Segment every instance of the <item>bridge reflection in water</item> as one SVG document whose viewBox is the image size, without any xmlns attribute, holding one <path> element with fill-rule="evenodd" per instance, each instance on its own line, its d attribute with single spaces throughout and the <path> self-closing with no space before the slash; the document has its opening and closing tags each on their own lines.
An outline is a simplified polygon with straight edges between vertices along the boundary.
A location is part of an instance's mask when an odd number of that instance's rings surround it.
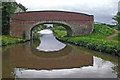
<svg viewBox="0 0 120 80">
<path fill-rule="evenodd" d="M 66 47 L 66 48 L 58 52 L 50 53 L 40 52 L 32 49 L 30 53 L 24 53 L 23 57 L 22 55 L 21 57 L 21 53 L 16 54 L 15 52 L 15 54 L 11 54 L 11 58 L 12 56 L 16 56 L 12 58 L 11 59 L 12 62 L 10 63 L 13 63 L 13 66 L 25 68 L 36 69 L 51 69 L 70 68 L 77 67 L 75 68 L 79 67 L 78 68 L 82 66 L 86 66 L 84 65 L 88 66 L 92 65 L 93 61 L 93 60 L 92 56 L 91 56 L 84 54 L 79 54 L 81 53 L 73 49 L 69 46 Z M 21 49 L 22 52 L 21 46 L 21 48 L 17 48 L 20 49 Z M 21 60 L 23 62 L 20 62 Z M 19 61 L 20 63 L 18 64 Z M 13 53 L 13 50 L 12 51 Z"/>
<path fill-rule="evenodd" d="M 20 44 L 9 49 L 8 51 L 4 52 L 4 55 L 8 56 L 8 59 L 7 60 L 3 60 L 5 61 L 3 65 L 4 69 L 3 67 L 3 73 L 7 73 L 3 75 L 4 78 L 8 77 L 8 78 L 12 77 L 11 73 L 15 72 L 17 72 L 13 70 L 17 68 L 30 69 L 30 70 L 34 69 L 35 70 L 43 70 L 60 69 L 66 69 L 75 68 L 79 68 L 83 66 L 92 66 L 93 64 L 93 57 L 89 55 L 80 53 L 80 51 L 78 51 L 73 48 L 69 45 L 67 45 L 65 49 L 58 51 L 60 52 L 48 52 L 46 55 L 46 52 L 40 52 L 36 49 L 34 48 L 36 47 L 30 46 L 33 44 L 29 42 L 22 44 Z M 10 68 L 7 68 L 8 67 Z"/>
<path fill-rule="evenodd" d="M 69 77 L 74 78 L 117 78 L 115 77 L 119 76 L 119 71 L 117 72 L 118 62 L 117 58 L 111 57 L 111 55 L 100 53 L 99 53 L 85 49 L 79 47 L 79 48 L 69 44 L 66 44 L 66 46 L 63 50 L 63 48 L 58 51 L 54 51 L 46 52 L 36 49 L 36 47 L 40 46 L 40 42 L 39 40 L 34 40 L 36 41 L 27 42 L 22 44 L 18 44 L 13 46 L 9 48 L 5 51 L 3 51 L 3 60 L 2 65 L 3 69 L 2 73 L 3 73 L 2 77 L 5 78 L 71 78 Z M 110 61 L 110 62 L 100 58 L 94 56 L 90 56 L 93 55 L 98 55 L 105 58 L 106 60 L 106 57 L 110 56 L 110 60 L 112 59 L 113 62 Z M 61 48 L 61 46 L 57 45 L 57 49 Z M 43 37 L 42 40 L 46 39 L 46 37 Z M 41 44 L 45 46 L 48 44 Z M 10 46 L 5 47 L 6 48 Z M 92 55 L 88 55 L 89 54 L 91 54 Z M 117 74 L 115 73 L 116 71 L 117 73 Z M 47 43 L 49 44 L 48 41 Z M 42 47 L 38 47 L 40 48 Z M 44 49 L 46 49 L 45 47 Z M 49 49 L 51 49 L 50 47 Z M 84 53 L 88 53 L 86 54 Z M 114 69 L 114 73 L 113 71 Z"/>
<path fill-rule="evenodd" d="M 118 75 L 119 77 L 119 70 L 118 72 L 116 71 L 119 66 L 118 63 L 118 58 L 107 54 L 99 53 L 82 48 L 79 48 L 75 46 L 67 44 L 66 48 L 65 48 L 57 52 L 47 52 L 47 55 L 46 52 L 41 52 L 36 49 L 36 48 L 39 44 L 39 40 L 37 41 L 29 42 L 21 44 L 19 44 L 9 47 L 5 52 L 3 46 L 3 52 L 2 56 L 3 60 L 2 68 L 2 77 L 5 78 L 12 78 L 16 77 L 23 78 L 48 78 L 52 77 L 59 78 L 97 78 L 117 78 Z M 102 57 L 102 59 L 94 56 L 90 56 L 93 55 L 93 54 Z M 92 55 L 88 55 L 85 53 L 88 53 Z M 111 61 L 108 61 L 109 59 Z M 5 49 L 7 48 L 6 46 Z M 107 58 L 108 60 L 106 60 Z"/>
</svg>

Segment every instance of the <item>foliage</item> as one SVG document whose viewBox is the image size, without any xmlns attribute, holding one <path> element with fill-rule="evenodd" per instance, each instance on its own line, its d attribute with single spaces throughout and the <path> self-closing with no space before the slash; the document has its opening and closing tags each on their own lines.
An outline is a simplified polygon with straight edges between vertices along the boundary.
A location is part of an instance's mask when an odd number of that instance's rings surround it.
<svg viewBox="0 0 120 80">
<path fill-rule="evenodd" d="M 108 41 L 110 40 L 98 39 L 93 38 L 81 37 L 64 37 L 59 39 L 61 39 L 61 40 L 75 44 L 80 46 L 87 47 L 87 48 L 101 52 L 104 52 L 116 55 L 119 55 L 120 57 L 120 45 L 118 45 L 118 42 Z"/>
<path fill-rule="evenodd" d="M 93 33 L 89 35 L 83 36 L 69 37 L 58 38 L 61 40 L 71 43 L 81 46 L 86 47 L 90 49 L 95 50 L 100 52 L 104 52 L 116 55 L 119 55 L 120 56 L 119 52 L 120 54 L 120 44 L 119 46 L 117 41 L 115 42 L 107 40 L 106 41 L 106 37 L 107 37 L 115 32 L 114 29 L 111 28 L 105 25 L 103 25 L 95 24 L 94 27 Z"/>
<path fill-rule="evenodd" d="M 113 19 L 119 23 L 120 23 L 120 12 L 118 12 L 116 16 L 113 17 Z"/>
<path fill-rule="evenodd" d="M 115 30 L 106 25 L 100 24 L 94 24 L 94 29 L 92 33 L 92 34 L 81 36 L 78 37 L 85 37 L 88 38 L 86 37 L 92 38 L 101 39 L 105 39 L 109 36 L 115 33 Z"/>
<path fill-rule="evenodd" d="M 53 28 L 50 29 L 53 30 L 55 36 L 58 37 L 63 37 L 67 35 L 67 33 L 66 29 L 62 26 L 58 25 L 60 26 L 55 26 L 55 24 Z"/>
<path fill-rule="evenodd" d="M 64 30 L 54 30 L 54 35 L 57 37 L 63 37 L 67 35 L 67 32 Z"/>
<path fill-rule="evenodd" d="M 23 39 L 26 39 L 26 32 L 24 30 L 22 35 L 23 37 Z"/>
<path fill-rule="evenodd" d="M 14 2 L 2 2 L 2 34 L 5 35 L 9 35 L 10 27 L 10 19 L 11 15 L 15 12 L 16 7 L 16 3 Z"/>
<path fill-rule="evenodd" d="M 2 37 L 2 46 L 5 46 L 10 44 L 14 44 L 27 41 L 26 39 L 22 39 L 17 37 L 5 36 L 4 35 L 0 37 Z"/>
<path fill-rule="evenodd" d="M 113 17 L 114 20 L 117 21 L 118 30 L 120 30 L 120 12 L 118 12 L 116 16 Z"/>
<path fill-rule="evenodd" d="M 119 26 L 115 26 L 111 28 L 118 30 L 119 30 L 118 27 Z"/>
<path fill-rule="evenodd" d="M 39 25 L 37 26 L 33 29 L 34 34 L 35 33 L 37 33 L 39 31 L 45 29 L 41 26 L 43 25 Z"/>
<path fill-rule="evenodd" d="M 67 32 L 66 29 L 63 26 L 60 25 L 56 25 L 54 24 L 54 27 L 47 27 L 45 24 L 44 26 L 43 25 L 39 25 L 34 28 L 33 31 L 34 32 L 34 38 L 37 38 L 40 37 L 37 32 L 44 29 L 51 29 L 54 32 L 54 34 L 56 37 L 62 37 L 67 35 Z M 43 26 L 43 27 L 42 26 Z"/>
<path fill-rule="evenodd" d="M 59 25 L 60 26 L 55 26 L 51 29 L 54 30 L 66 30 L 63 26 Z"/>
<path fill-rule="evenodd" d="M 0 36 L 0 46 L 2 46 L 2 36 Z"/>
<path fill-rule="evenodd" d="M 113 39 L 117 41 L 120 41 L 120 33 L 118 33 Z"/>
<path fill-rule="evenodd" d="M 38 25 L 32 30 L 33 34 L 33 39 L 38 39 L 40 36 L 37 32 L 44 29 L 42 26 L 43 25 Z"/>
</svg>

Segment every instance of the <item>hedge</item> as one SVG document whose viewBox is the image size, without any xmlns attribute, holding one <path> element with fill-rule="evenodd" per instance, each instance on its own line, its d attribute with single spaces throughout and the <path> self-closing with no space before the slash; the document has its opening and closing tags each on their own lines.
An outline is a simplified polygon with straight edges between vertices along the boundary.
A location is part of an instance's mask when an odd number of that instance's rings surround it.
<svg viewBox="0 0 120 80">
<path fill-rule="evenodd" d="M 19 43 L 26 42 L 28 40 L 16 37 L 6 36 L 2 35 L 4 36 L 0 36 L 1 39 L 2 37 L 1 41 L 2 39 L 2 46 L 6 46 L 6 45 Z"/>
<path fill-rule="evenodd" d="M 118 45 L 118 42 L 108 41 L 110 40 L 98 39 L 91 38 L 79 37 L 62 37 L 64 38 L 60 38 L 60 40 L 75 44 L 76 45 L 86 47 L 89 49 L 95 50 L 96 51 L 108 53 L 120 56 L 120 45 Z"/>
</svg>

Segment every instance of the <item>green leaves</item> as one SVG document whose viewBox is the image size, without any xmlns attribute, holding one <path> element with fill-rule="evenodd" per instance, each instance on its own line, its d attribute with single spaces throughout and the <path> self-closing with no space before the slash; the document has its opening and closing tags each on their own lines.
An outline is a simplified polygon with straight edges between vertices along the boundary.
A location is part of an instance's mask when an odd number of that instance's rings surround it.
<svg viewBox="0 0 120 80">
<path fill-rule="evenodd" d="M 57 37 L 62 37 L 67 35 L 67 31 L 63 30 L 54 30 L 54 35 Z"/>
<path fill-rule="evenodd" d="M 120 33 L 118 33 L 113 39 L 117 41 L 120 41 Z"/>
<path fill-rule="evenodd" d="M 106 25 L 96 24 L 94 24 L 94 29 L 92 34 L 87 35 L 83 36 L 78 36 L 81 37 L 86 37 L 100 39 L 105 39 L 110 35 L 114 34 L 115 33 L 114 29 L 113 29 Z"/>
<path fill-rule="evenodd" d="M 118 30 L 120 30 L 120 12 L 118 12 L 116 16 L 113 17 L 114 20 L 117 21 Z"/>
<path fill-rule="evenodd" d="M 55 25 L 54 23 L 54 27 L 48 27 L 44 28 L 46 27 L 42 28 L 44 27 L 41 25 L 37 25 L 33 30 L 34 34 L 34 38 L 35 38 L 39 37 L 37 32 L 44 29 L 51 29 L 54 33 L 55 36 L 58 37 L 63 37 L 67 35 L 67 32 L 65 28 L 59 24 L 60 25 Z"/>
<path fill-rule="evenodd" d="M 10 19 L 11 15 L 15 12 L 16 7 L 16 3 L 14 2 L 2 2 L 2 34 L 5 35 L 9 35 L 10 27 Z"/>
<path fill-rule="evenodd" d="M 119 23 L 120 21 L 120 12 L 118 12 L 116 16 L 113 17 L 113 19 Z"/>
<path fill-rule="evenodd" d="M 104 52 L 117 55 L 120 53 L 120 46 L 118 46 L 118 42 L 115 42 L 107 40 L 99 39 L 90 38 L 84 37 L 86 38 L 80 37 L 67 37 L 63 38 L 59 38 L 64 41 L 65 41 L 78 45 L 86 47 L 90 49 L 95 50 L 100 52 Z"/>
<path fill-rule="evenodd" d="M 120 56 L 120 46 L 119 46 L 117 41 L 115 42 L 107 40 L 106 41 L 106 37 L 107 37 L 115 32 L 114 29 L 111 28 L 105 25 L 103 25 L 95 24 L 94 26 L 94 30 L 92 34 L 85 36 L 87 35 L 83 36 L 71 37 L 66 37 L 60 38 L 61 40 L 71 43 L 81 46 L 86 47 L 88 48 L 96 51 L 108 53 Z"/>
<path fill-rule="evenodd" d="M 16 37 L 6 36 L 2 36 L 2 46 L 5 46 L 10 44 L 14 44 L 22 42 L 25 42 L 27 40 Z"/>
</svg>

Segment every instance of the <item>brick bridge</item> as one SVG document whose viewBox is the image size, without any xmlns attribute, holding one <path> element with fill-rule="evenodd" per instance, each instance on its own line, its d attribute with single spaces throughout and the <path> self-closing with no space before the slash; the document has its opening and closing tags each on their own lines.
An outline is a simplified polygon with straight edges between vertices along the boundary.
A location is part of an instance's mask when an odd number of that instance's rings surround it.
<svg viewBox="0 0 120 80">
<path fill-rule="evenodd" d="M 11 27 L 10 32 L 11 36 L 22 37 L 22 36 L 24 32 L 26 33 L 26 37 L 27 39 L 31 39 L 32 33 L 33 28 L 37 25 L 41 24 L 56 23 L 66 25 L 63 27 L 65 27 L 67 31 L 67 35 L 70 36 L 86 35 L 91 33 L 93 29 L 94 18 L 93 15 L 91 15 L 80 13 L 73 12 L 61 11 L 30 11 L 32 12 L 28 12 L 18 13 L 14 14 L 11 18 Z"/>
</svg>

